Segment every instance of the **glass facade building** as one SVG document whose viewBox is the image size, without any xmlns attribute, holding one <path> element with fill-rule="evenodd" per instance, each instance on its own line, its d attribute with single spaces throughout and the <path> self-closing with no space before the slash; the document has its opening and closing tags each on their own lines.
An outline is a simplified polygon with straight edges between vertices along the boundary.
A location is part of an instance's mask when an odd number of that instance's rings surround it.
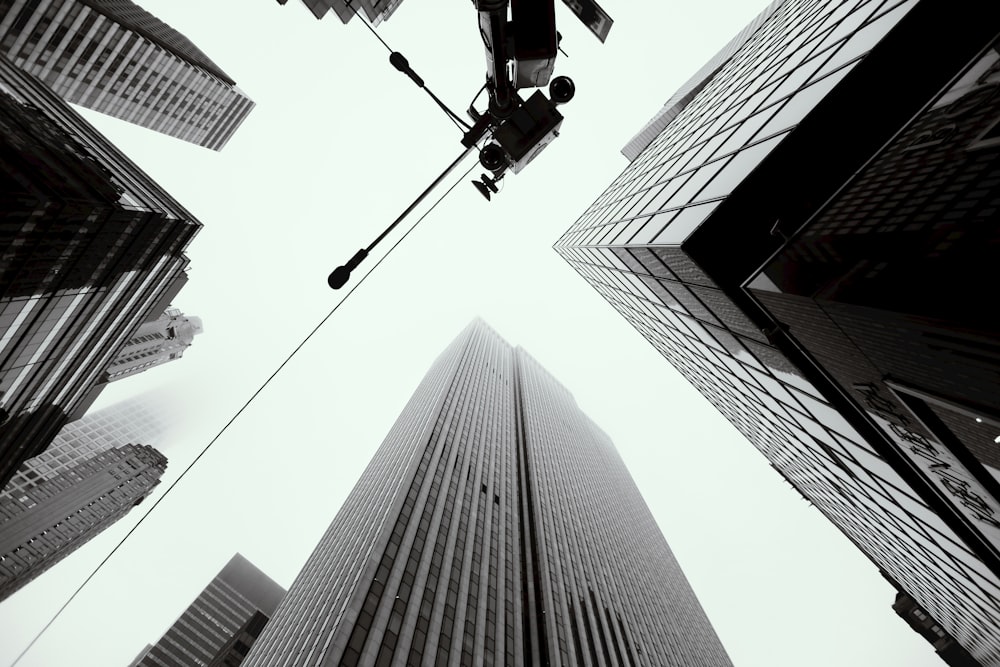
<svg viewBox="0 0 1000 667">
<path fill-rule="evenodd" d="M 189 667 L 193 665 L 204 665 L 208 667 L 236 667 L 241 664 L 285 594 L 284 590 L 238 552 L 213 579 L 156 644 L 148 647 L 132 664 L 136 667 Z"/>
<path fill-rule="evenodd" d="M 114 523 L 142 501 L 158 483 L 167 465 L 167 459 L 152 447 L 141 445 L 125 445 L 104 451 L 62 468 L 23 488 L 8 486 L 0 496 L 0 600 L 5 599 Z"/>
<path fill-rule="evenodd" d="M 520 348 L 514 349 L 481 321 L 473 322 L 434 363 L 302 570 L 245 664 L 253 666 L 326 665 L 619 665 L 731 665 L 729 658 L 608 436 L 579 410 L 571 394 Z"/>
<path fill-rule="evenodd" d="M 81 416 L 96 396 L 102 376 L 120 348 L 140 325 L 161 315 L 185 283 L 188 260 L 183 252 L 202 225 L 63 101 L 38 80 L 0 56 L 0 398 L 0 485 L 6 482 L 23 461 L 43 451 L 67 421 Z"/>
<path fill-rule="evenodd" d="M 26 71 L 40 78 L 65 100 L 205 147 L 220 151 L 255 105 L 236 85 L 234 81 L 186 37 L 128 0 L 1 0 L 0 5 L 0 54 Z"/>
<path fill-rule="evenodd" d="M 889 420 L 898 431 L 914 431 L 959 453 L 964 452 L 1000 477 L 1000 320 L 994 307 L 995 268 L 1000 262 L 1000 224 L 996 221 L 1000 195 L 1000 99 L 1000 43 L 994 42 L 911 122 L 907 124 L 825 208 L 810 218 L 748 284 L 752 294 L 775 319 L 789 326 L 800 343 L 877 418 Z"/>
<path fill-rule="evenodd" d="M 863 551 L 898 590 L 904 591 L 982 664 L 1000 664 L 1000 573 L 997 482 L 980 461 L 935 437 L 909 406 L 892 402 L 914 382 L 923 396 L 949 395 L 975 352 L 995 364 L 997 339 L 986 325 L 994 315 L 955 308 L 936 319 L 907 306 L 924 298 L 933 276 L 911 285 L 896 280 L 927 247 L 944 253 L 949 241 L 968 250 L 922 264 L 937 276 L 966 262 L 973 267 L 940 283 L 965 290 L 965 302 L 988 296 L 986 275 L 996 263 L 980 264 L 997 247 L 972 240 L 995 238 L 997 227 L 992 198 L 991 154 L 962 150 L 957 170 L 934 162 L 934 130 L 916 119 L 944 108 L 978 85 L 973 100 L 992 105 L 993 44 L 1000 29 L 1000 9 L 991 5 L 920 0 L 789 0 L 773 4 L 671 103 L 672 112 L 655 136 L 635 139 L 638 150 L 627 168 L 556 243 L 556 250 L 765 455 L 777 471 Z M 924 336 L 922 349 L 937 353 L 925 334 L 961 329 L 960 336 L 943 344 L 966 355 L 919 372 L 912 350 L 892 344 L 901 322 L 910 322 L 910 336 Z M 854 306 L 868 279 L 883 281 L 879 315 Z M 856 177 L 888 146 L 884 161 L 901 146 L 913 147 L 907 159 L 882 162 L 879 180 Z M 990 146 L 991 111 L 975 106 L 984 119 L 965 130 Z M 996 391 L 984 381 L 967 384 L 965 410 L 974 408 L 977 387 L 997 405 Z M 851 306 L 819 319 L 816 311 L 834 312 L 823 299 L 838 291 Z M 969 241 L 949 237 L 952 217 L 969 224 Z M 922 248 L 903 236 L 877 236 L 878 227 L 923 235 Z M 843 369 L 871 352 L 864 375 Z M 897 367 L 874 354 L 896 352 Z M 809 221 L 818 234 L 796 233 Z M 860 326 L 877 338 L 861 343 Z M 928 207 L 918 203 L 917 192 L 929 196 Z M 830 228 L 838 210 L 840 231 Z"/>
</svg>

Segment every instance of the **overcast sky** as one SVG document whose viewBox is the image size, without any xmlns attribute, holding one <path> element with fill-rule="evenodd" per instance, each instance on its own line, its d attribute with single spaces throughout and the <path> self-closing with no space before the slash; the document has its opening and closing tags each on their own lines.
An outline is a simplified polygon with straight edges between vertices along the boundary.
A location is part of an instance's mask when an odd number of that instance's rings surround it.
<svg viewBox="0 0 1000 667">
<path fill-rule="evenodd" d="M 678 87 L 762 8 L 760 0 L 680 2 L 601 0 L 616 22 L 603 46 L 557 2 L 564 51 L 556 68 L 578 84 L 559 139 L 487 204 L 468 183 L 460 184 L 359 288 L 148 518 L 18 664 L 27 667 L 127 665 L 146 644 L 154 642 L 237 550 L 287 588 L 432 361 L 472 318 L 479 315 L 511 343 L 522 346 L 571 390 L 583 410 L 613 438 L 736 666 L 941 666 L 928 644 L 891 611 L 894 592 L 871 563 L 770 468 L 763 457 L 550 248 L 627 163 L 618 151 Z M 84 115 L 205 224 L 190 248 L 190 280 L 173 305 L 203 319 L 206 328 L 181 360 L 112 385 L 95 409 L 144 391 L 157 390 L 176 422 L 163 451 L 171 461 L 158 497 L 343 295 L 326 287 L 326 274 L 367 244 L 461 151 L 459 132 L 421 91 L 389 65 L 384 47 L 357 21 L 344 27 L 332 15 L 319 22 L 296 0 L 282 7 L 273 0 L 139 0 L 142 6 L 191 38 L 257 102 L 257 107 L 220 154 L 89 112 Z M 463 111 L 482 83 L 485 66 L 473 7 L 469 1 L 407 0 L 379 32 L 450 106 Z M 150 501 L 0 605 L 0 665 L 9 664 L 150 505 Z M 377 250 L 401 237 L 404 225 Z M 457 180 L 463 166 L 437 192 Z"/>
</svg>

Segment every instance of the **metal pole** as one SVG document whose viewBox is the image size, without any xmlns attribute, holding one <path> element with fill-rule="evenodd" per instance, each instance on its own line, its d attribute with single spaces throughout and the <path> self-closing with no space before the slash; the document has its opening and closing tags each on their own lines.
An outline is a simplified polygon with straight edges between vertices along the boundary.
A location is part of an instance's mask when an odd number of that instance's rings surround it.
<svg viewBox="0 0 1000 667">
<path fill-rule="evenodd" d="M 344 265 L 338 267 L 328 276 L 328 283 L 331 288 L 338 289 L 347 283 L 351 273 L 368 255 L 371 250 L 380 242 L 424 199 L 475 147 L 474 143 L 465 149 L 392 223 L 366 248 L 360 250 Z"/>
</svg>

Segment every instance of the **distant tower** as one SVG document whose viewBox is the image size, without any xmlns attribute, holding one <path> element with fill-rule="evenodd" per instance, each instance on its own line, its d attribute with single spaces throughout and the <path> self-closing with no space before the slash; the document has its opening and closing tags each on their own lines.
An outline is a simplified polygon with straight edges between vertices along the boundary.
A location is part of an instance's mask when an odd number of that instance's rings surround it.
<svg viewBox="0 0 1000 667">
<path fill-rule="evenodd" d="M 192 344 L 194 336 L 203 332 L 203 326 L 200 318 L 186 316 L 177 308 L 170 308 L 155 320 L 142 324 L 109 365 L 105 373 L 104 380 L 110 382 L 140 373 L 152 367 L 180 358 L 184 350 Z"/>
<path fill-rule="evenodd" d="M 40 81 L 0 56 L 0 285 L 0 487 L 25 460 L 43 451 L 67 421 L 81 417 L 100 391 L 103 374 L 117 352 L 140 325 L 159 316 L 187 281 L 185 248 L 202 226 L 194 217 Z"/>
<path fill-rule="evenodd" d="M 258 667 L 386 665 L 603 665 L 608 667 L 681 665 L 723 667 L 732 664 L 610 439 L 578 409 L 571 394 L 520 348 L 514 349 L 481 321 L 471 324 L 433 364 L 302 570 L 246 663 Z"/>
<path fill-rule="evenodd" d="M 23 495 L 24 491 L 100 453 L 127 444 L 142 444 L 156 447 L 161 444 L 168 425 L 167 418 L 158 407 L 157 401 L 149 396 L 140 396 L 113 405 L 66 424 L 45 451 L 23 463 L 1 492 L 10 496 Z"/>
<path fill-rule="evenodd" d="M 0 493 L 0 601 L 6 598 L 104 530 L 142 501 L 158 483 L 167 465 L 167 459 L 154 448 L 140 445 L 126 445 L 98 453 L 80 462 L 50 473 L 26 486 L 11 484 Z"/>
<path fill-rule="evenodd" d="M 132 665 L 136 667 L 188 667 L 192 665 L 205 665 L 209 667 L 235 667 L 240 665 L 285 594 L 286 591 L 241 555 L 237 553 L 208 585 L 155 645 L 148 647 Z"/>
<path fill-rule="evenodd" d="M 0 53 L 31 74 L 38 76 L 65 100 L 217 151 L 222 148 L 255 105 L 236 85 L 234 81 L 186 37 L 128 0 L 14 0 L 6 2 L 0 22 Z"/>
</svg>

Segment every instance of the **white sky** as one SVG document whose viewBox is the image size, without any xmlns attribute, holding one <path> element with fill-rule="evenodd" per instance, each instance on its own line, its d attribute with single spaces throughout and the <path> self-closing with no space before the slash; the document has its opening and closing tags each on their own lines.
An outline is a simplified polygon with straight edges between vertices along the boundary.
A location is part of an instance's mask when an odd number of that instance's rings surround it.
<svg viewBox="0 0 1000 667">
<path fill-rule="evenodd" d="M 287 588 L 432 360 L 478 314 L 513 344 L 523 346 L 573 392 L 583 410 L 613 438 L 736 666 L 939 666 L 931 647 L 889 609 L 895 593 L 866 558 L 772 471 L 759 453 L 550 248 L 627 163 L 618 151 L 682 83 L 762 8 L 763 0 L 702 0 L 696 3 L 600 0 L 616 23 L 603 47 L 559 2 L 556 13 L 568 58 L 560 58 L 556 70 L 578 84 L 559 139 L 488 204 L 467 183 L 460 185 L 356 292 L 111 559 L 18 665 L 124 666 L 148 643 L 154 643 L 236 550 Z M 152 388 L 167 392 L 178 423 L 164 451 L 171 461 L 157 498 L 343 294 L 325 286 L 326 274 L 370 242 L 461 150 L 459 132 L 421 91 L 389 65 L 386 51 L 359 22 L 318 21 L 296 0 L 283 7 L 272 0 L 139 0 L 143 7 L 184 33 L 230 74 L 259 105 L 223 151 L 216 153 L 88 112 L 84 115 L 206 225 L 189 249 L 191 279 L 173 305 L 204 319 L 205 329 L 182 360 L 112 385 L 96 408 Z M 472 3 L 408 0 L 378 31 L 455 111 L 464 110 L 483 80 L 484 62 Z M 0 605 L 0 665 L 9 664 L 152 503 L 148 503 Z M 361 268 L 366 270 L 401 234 L 403 226 Z"/>
</svg>

